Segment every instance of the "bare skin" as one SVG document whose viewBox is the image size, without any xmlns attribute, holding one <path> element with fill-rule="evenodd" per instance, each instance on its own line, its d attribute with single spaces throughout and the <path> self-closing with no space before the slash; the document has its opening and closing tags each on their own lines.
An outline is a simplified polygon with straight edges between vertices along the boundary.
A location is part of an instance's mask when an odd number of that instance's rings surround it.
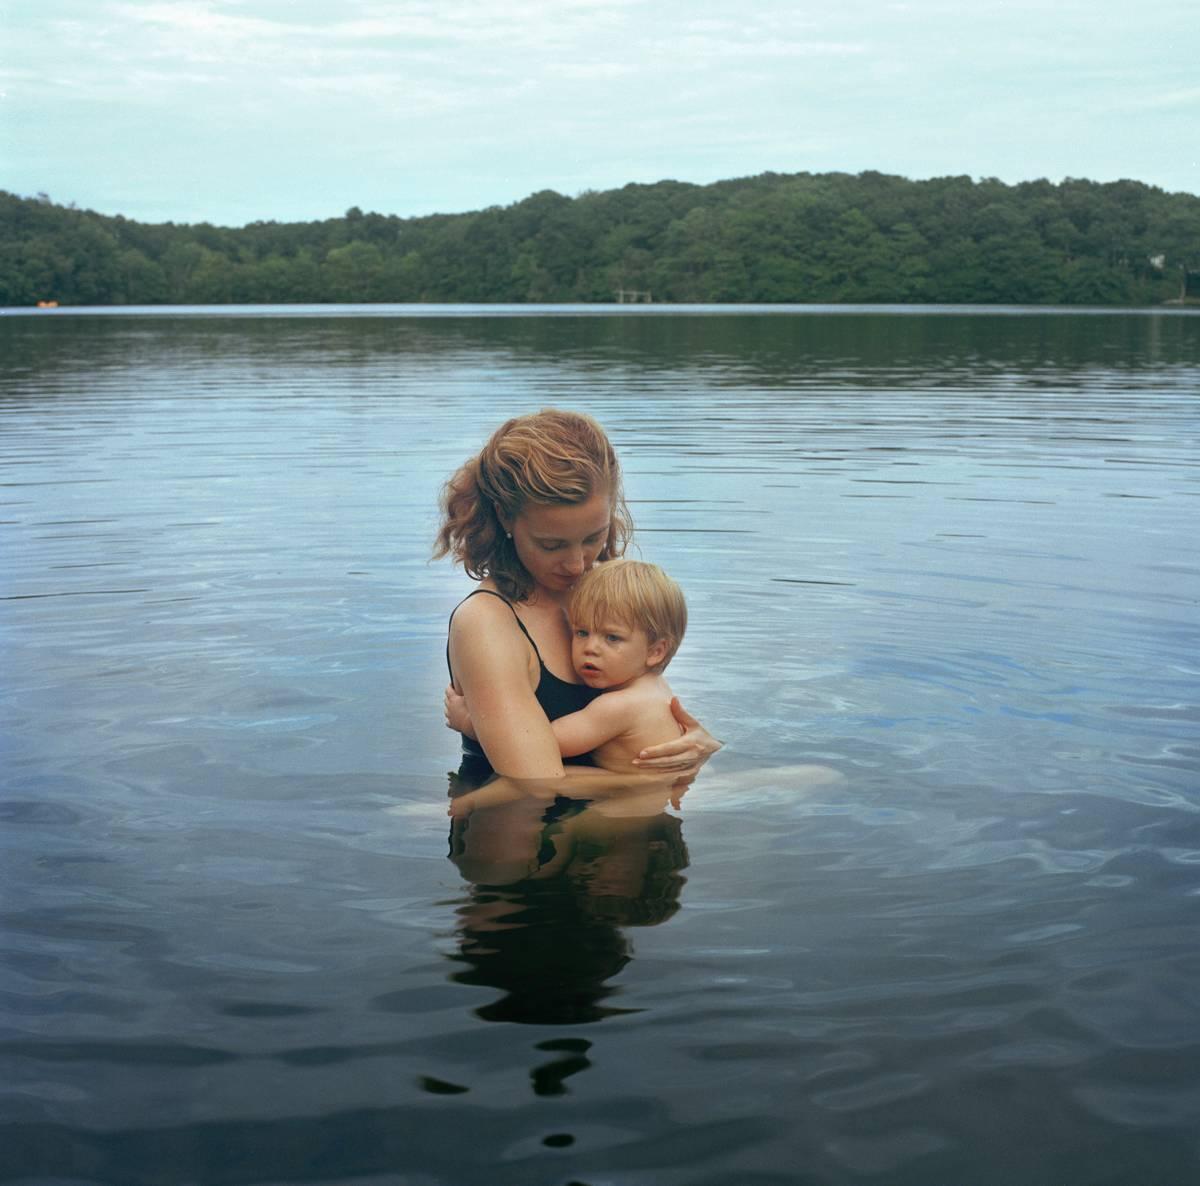
<svg viewBox="0 0 1200 1186">
<path fill-rule="evenodd" d="M 537 659 L 506 606 L 495 597 L 475 597 L 461 604 L 451 623 L 449 645 L 456 690 L 462 693 L 477 737 L 497 772 L 519 778 L 562 777 L 562 759 L 549 724 L 534 694 L 540 677 Z M 536 643 L 548 670 L 568 682 L 574 682 L 563 610 L 572 585 L 597 559 L 607 536 L 611 509 L 606 491 L 580 504 L 531 505 L 503 527 L 511 533 L 519 559 L 536 582 L 532 594 L 514 608 Z M 497 592 L 491 581 L 483 581 L 479 588 Z"/>
<path fill-rule="evenodd" d="M 552 727 L 564 758 L 590 752 L 594 763 L 609 772 L 639 773 L 636 758 L 649 746 L 680 735 L 679 726 L 670 710 L 673 693 L 664 678 L 653 673 L 646 673 L 623 688 L 603 695 L 582 710 L 552 722 Z"/>
<path fill-rule="evenodd" d="M 678 810 L 680 795 L 666 778 L 615 778 L 591 769 L 591 777 L 579 783 L 589 791 L 586 809 L 564 815 L 554 823 L 555 842 L 548 851 L 544 843 L 547 827 L 542 787 L 500 778 L 480 790 L 457 798 L 452 805 L 454 862 L 467 880 L 490 885 L 511 885 L 527 881 L 542 881 L 560 876 L 573 867 L 581 874 L 579 885 L 589 897 L 615 894 L 633 897 L 642 893 L 650 854 L 647 831 L 671 804 Z M 473 903 L 470 908 L 475 930 L 489 931 L 513 925 L 509 917 L 517 908 L 503 896 Z M 557 780 L 576 790 L 577 779 Z M 580 850 L 580 841 L 590 841 L 587 854 Z"/>
<path fill-rule="evenodd" d="M 687 780 L 672 780 L 669 776 L 643 773 L 619 774 L 589 767 L 572 767 L 562 779 L 521 779 L 501 776 L 494 778 L 477 789 L 451 799 L 446 813 L 453 818 L 465 818 L 482 809 L 526 804 L 532 814 L 529 818 L 541 819 L 546 807 L 559 798 L 572 798 L 591 804 L 591 809 L 611 818 L 640 817 L 647 813 L 647 804 L 653 805 L 653 814 L 659 814 L 668 803 L 678 809 L 688 786 Z"/>
<path fill-rule="evenodd" d="M 670 708 L 675 697 L 658 669 L 669 654 L 666 640 L 650 640 L 645 630 L 623 621 L 612 620 L 587 626 L 577 622 L 572 631 L 572 660 L 577 675 L 587 685 L 604 693 L 583 709 L 555 720 L 551 725 L 564 758 L 590 752 L 595 763 L 606 771 L 638 773 L 638 756 L 649 747 L 676 738 L 682 731 Z"/>
<path fill-rule="evenodd" d="M 559 745 L 550 724 L 534 696 L 540 675 L 536 656 L 514 620 L 512 611 L 495 597 L 473 597 L 463 603 L 455 613 L 450 627 L 449 652 L 456 683 L 447 691 L 447 724 L 456 727 L 450 711 L 460 697 L 476 736 L 497 772 L 521 779 L 563 778 L 564 772 Z M 503 528 L 510 532 L 519 558 L 534 580 L 534 590 L 526 600 L 516 604 L 515 611 L 535 641 L 548 670 L 566 682 L 578 682 L 573 671 L 565 605 L 574 582 L 597 560 L 607 536 L 611 510 L 607 492 L 599 492 L 581 504 L 529 504 Z M 640 769 L 693 775 L 720 745 L 676 703 L 672 711 L 684 729 L 671 740 L 645 748 L 632 762 Z M 482 581 L 479 588 L 498 592 L 490 581 Z"/>
</svg>

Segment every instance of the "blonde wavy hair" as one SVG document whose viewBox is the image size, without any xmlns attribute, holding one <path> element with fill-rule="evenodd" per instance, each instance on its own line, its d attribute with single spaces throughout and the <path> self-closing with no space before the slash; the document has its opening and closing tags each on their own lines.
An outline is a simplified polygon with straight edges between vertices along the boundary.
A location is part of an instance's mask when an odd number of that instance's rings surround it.
<svg viewBox="0 0 1200 1186">
<path fill-rule="evenodd" d="M 519 558 L 512 540 L 507 538 L 500 517 L 512 522 L 527 504 L 582 504 L 599 491 L 607 491 L 612 507 L 609 533 L 598 559 L 603 560 L 622 555 L 633 529 L 623 493 L 620 465 L 605 432 L 595 420 L 581 413 L 548 409 L 509 420 L 496 430 L 479 454 L 460 467 L 445 485 L 441 500 L 443 517 L 433 553 L 436 559 L 449 554 L 476 580 L 490 578 L 504 597 L 517 602 L 528 598 L 535 584 Z"/>
</svg>

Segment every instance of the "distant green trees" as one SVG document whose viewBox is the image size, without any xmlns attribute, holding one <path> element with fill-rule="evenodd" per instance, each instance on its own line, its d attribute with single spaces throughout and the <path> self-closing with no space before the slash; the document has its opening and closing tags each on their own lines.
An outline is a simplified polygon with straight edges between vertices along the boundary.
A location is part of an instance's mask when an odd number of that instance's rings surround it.
<svg viewBox="0 0 1200 1186">
<path fill-rule="evenodd" d="M 701 186 L 669 181 L 567 197 L 547 189 L 505 208 L 405 219 L 351 208 L 343 217 L 304 223 L 257 222 L 238 229 L 208 225 L 143 224 L 0 191 L 0 305 L 21 306 L 53 299 L 64 305 L 343 302 L 608 302 L 620 288 L 650 291 L 657 302 L 1156 304 L 1179 295 L 1185 272 L 1200 272 L 1200 197 L 1166 192 L 1137 182 L 1033 181 L 1010 186 L 992 178 L 946 177 L 918 182 L 868 171 L 861 174 L 767 174 Z"/>
</svg>

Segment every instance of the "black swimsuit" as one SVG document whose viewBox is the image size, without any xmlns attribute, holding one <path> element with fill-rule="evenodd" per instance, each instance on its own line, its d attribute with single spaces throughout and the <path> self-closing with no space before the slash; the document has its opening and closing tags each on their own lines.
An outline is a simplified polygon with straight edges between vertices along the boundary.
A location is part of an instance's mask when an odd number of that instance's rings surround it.
<svg viewBox="0 0 1200 1186">
<path fill-rule="evenodd" d="M 599 689 L 593 689 L 581 684 L 570 683 L 557 676 L 547 668 L 532 637 L 511 603 L 500 594 L 489 590 L 477 589 L 463 601 L 480 594 L 495 596 L 509 606 L 520 629 L 533 648 L 539 664 L 539 680 L 534 696 L 550 721 L 580 710 L 601 694 Z M 476 778 L 483 772 L 480 763 L 487 766 L 485 776 L 492 771 L 481 744 L 463 734 L 462 743 L 465 767 L 470 766 L 470 773 Z M 572 764 L 593 765 L 589 754 L 585 754 L 564 760 Z M 450 666 L 449 645 L 447 641 L 447 665 L 453 683 L 453 673 Z"/>
</svg>

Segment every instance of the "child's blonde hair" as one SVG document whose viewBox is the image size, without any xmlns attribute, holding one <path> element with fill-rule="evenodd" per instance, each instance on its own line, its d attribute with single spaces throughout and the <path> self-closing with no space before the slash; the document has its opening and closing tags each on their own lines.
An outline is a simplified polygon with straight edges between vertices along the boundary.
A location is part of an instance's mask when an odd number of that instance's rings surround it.
<svg viewBox="0 0 1200 1186">
<path fill-rule="evenodd" d="M 650 642 L 666 641 L 667 647 L 664 659 L 652 669 L 657 672 L 664 670 L 682 641 L 687 626 L 687 608 L 681 588 L 659 566 L 634 559 L 617 558 L 598 563 L 583 576 L 573 589 L 568 604 L 568 616 L 572 625 L 592 628 L 609 620 L 644 630 Z"/>
</svg>

